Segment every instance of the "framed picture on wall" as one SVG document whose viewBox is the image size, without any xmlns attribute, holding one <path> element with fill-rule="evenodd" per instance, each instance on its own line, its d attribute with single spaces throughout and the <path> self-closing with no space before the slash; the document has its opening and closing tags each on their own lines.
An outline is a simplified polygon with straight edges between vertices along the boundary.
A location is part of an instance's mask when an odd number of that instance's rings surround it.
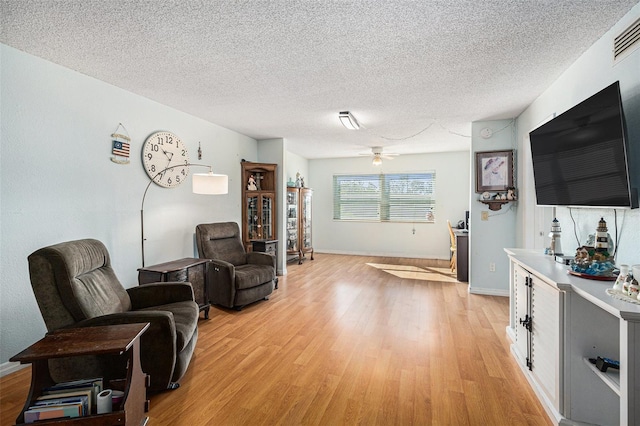
<svg viewBox="0 0 640 426">
<path fill-rule="evenodd" d="M 507 189 L 514 186 L 513 181 L 513 150 L 504 150 L 502 151 L 496 151 L 476 152 L 476 193 L 482 193 L 488 191 L 507 191 Z"/>
</svg>

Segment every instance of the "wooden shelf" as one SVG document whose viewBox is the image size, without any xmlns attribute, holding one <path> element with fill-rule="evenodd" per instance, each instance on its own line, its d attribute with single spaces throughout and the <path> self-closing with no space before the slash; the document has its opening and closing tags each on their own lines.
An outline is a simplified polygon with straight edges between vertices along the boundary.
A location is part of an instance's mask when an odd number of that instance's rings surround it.
<svg viewBox="0 0 640 426">
<path fill-rule="evenodd" d="M 515 202 L 517 200 L 481 200 L 483 199 L 479 200 L 478 201 L 489 206 L 489 209 L 493 211 L 497 211 L 501 209 L 503 205 L 511 202 Z"/>
<path fill-rule="evenodd" d="M 124 354 L 127 370 L 127 377 L 122 381 L 125 398 L 118 409 L 112 413 L 73 418 L 62 418 L 38 421 L 37 425 L 80 425 L 99 426 L 122 425 L 140 426 L 146 425 L 148 418 L 144 413 L 149 409 L 145 390 L 148 381 L 140 366 L 139 352 L 140 336 L 149 328 L 149 323 L 63 329 L 48 334 L 43 338 L 9 360 L 32 364 L 32 378 L 30 391 L 23 408 L 16 420 L 16 425 L 20 426 L 24 424 L 24 413 L 36 400 L 41 395 L 42 389 L 55 384 L 50 375 L 48 360 L 54 358 L 85 355 L 116 354 Z M 107 383 L 110 378 L 105 378 Z"/>
</svg>

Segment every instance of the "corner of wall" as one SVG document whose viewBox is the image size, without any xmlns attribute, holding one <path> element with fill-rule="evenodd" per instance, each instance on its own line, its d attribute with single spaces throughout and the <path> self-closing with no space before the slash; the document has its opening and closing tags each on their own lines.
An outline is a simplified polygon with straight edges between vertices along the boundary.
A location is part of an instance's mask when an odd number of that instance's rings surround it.
<svg viewBox="0 0 640 426">
<path fill-rule="evenodd" d="M 494 211 L 489 209 L 487 205 L 479 202 L 480 194 L 476 193 L 476 153 L 490 151 L 514 150 L 517 158 L 515 134 L 516 134 L 515 119 L 508 120 L 480 121 L 472 122 L 471 163 L 472 177 L 470 211 L 469 255 L 469 292 L 479 294 L 508 295 L 509 277 L 509 264 L 503 248 L 515 246 L 515 224 L 516 212 L 518 207 L 517 202 L 505 204 L 498 210 Z M 515 167 L 517 163 L 514 157 L 514 175 L 517 176 Z M 517 182 L 514 176 L 514 184 L 517 189 Z"/>
</svg>

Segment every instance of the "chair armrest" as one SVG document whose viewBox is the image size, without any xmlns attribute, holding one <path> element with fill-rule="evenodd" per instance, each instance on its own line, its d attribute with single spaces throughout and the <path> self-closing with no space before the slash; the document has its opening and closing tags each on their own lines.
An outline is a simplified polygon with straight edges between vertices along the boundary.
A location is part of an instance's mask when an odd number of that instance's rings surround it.
<svg viewBox="0 0 640 426">
<path fill-rule="evenodd" d="M 258 264 L 272 266 L 275 271 L 276 265 L 276 259 L 274 255 L 268 253 L 260 252 L 249 252 L 246 257 L 247 263 L 252 264 Z"/>
<path fill-rule="evenodd" d="M 227 275 L 231 280 L 235 280 L 235 266 L 232 264 L 223 260 L 217 259 L 210 259 L 210 263 L 209 268 L 215 272 L 221 272 Z"/>
<path fill-rule="evenodd" d="M 152 310 L 147 310 L 143 311 L 130 311 L 110 314 L 86 319 L 64 328 L 91 327 L 138 323 L 150 323 L 150 327 L 145 331 L 145 335 L 151 332 L 154 324 L 159 325 L 164 328 L 170 333 L 173 332 L 175 336 L 175 322 L 172 313 L 168 311 Z"/>
<path fill-rule="evenodd" d="M 175 364 L 177 348 L 177 340 L 174 317 L 172 313 L 167 311 L 144 310 L 146 311 L 130 311 L 91 318 L 76 323 L 71 327 L 85 327 L 149 322 L 150 326 L 140 338 L 140 353 L 142 370 L 151 377 L 150 389 L 155 390 L 167 389 L 171 381 Z"/>
<path fill-rule="evenodd" d="M 143 284 L 136 287 L 129 288 L 126 290 L 131 300 L 132 306 L 132 310 L 147 308 L 172 303 L 186 301 L 194 301 L 193 289 L 190 283 L 186 282 L 163 282 L 161 283 L 153 283 Z"/>
<path fill-rule="evenodd" d="M 212 303 L 219 304 L 229 308 L 234 307 L 236 290 L 235 287 L 235 266 L 228 262 L 217 259 L 211 259 L 208 267 L 207 278 L 207 284 L 209 287 L 209 296 Z"/>
</svg>

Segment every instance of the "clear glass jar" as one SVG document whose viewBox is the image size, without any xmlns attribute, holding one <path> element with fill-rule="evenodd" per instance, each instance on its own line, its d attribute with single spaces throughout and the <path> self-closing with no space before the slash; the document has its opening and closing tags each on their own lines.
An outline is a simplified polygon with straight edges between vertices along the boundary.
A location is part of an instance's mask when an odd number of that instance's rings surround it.
<svg viewBox="0 0 640 426">
<path fill-rule="evenodd" d="M 622 293 L 623 289 L 623 284 L 627 277 L 629 272 L 629 265 L 623 264 L 619 267 L 620 271 L 619 274 L 612 288 L 614 292 Z"/>
</svg>

